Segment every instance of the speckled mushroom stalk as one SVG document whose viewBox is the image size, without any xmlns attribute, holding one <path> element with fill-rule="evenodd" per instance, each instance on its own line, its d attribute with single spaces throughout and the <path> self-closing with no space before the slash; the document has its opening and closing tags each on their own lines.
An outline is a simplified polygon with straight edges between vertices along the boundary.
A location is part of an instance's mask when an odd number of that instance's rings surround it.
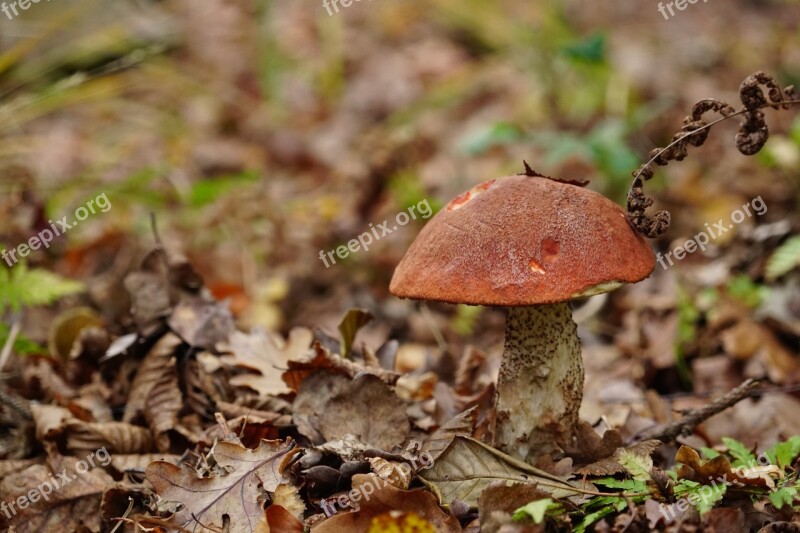
<svg viewBox="0 0 800 533">
<path fill-rule="evenodd" d="M 651 274 L 656 260 L 645 240 L 631 229 L 621 208 L 603 196 L 578 185 L 527 174 L 487 181 L 456 197 L 426 224 L 396 269 L 390 285 L 392 294 L 405 298 L 508 308 L 505 347 L 497 385 L 494 445 L 510 455 L 531 462 L 539 455 L 558 450 L 557 442 L 570 442 L 576 430 L 583 386 L 583 367 L 579 340 L 568 301 L 614 290 L 625 283 L 637 282 Z"/>
<path fill-rule="evenodd" d="M 537 455 L 557 450 L 555 439 L 568 442 L 578 421 L 578 414 L 583 394 L 584 373 L 580 342 L 569 302 L 510 308 L 506 320 L 505 345 L 497 384 L 495 436 L 495 445 L 526 460 L 533 460 Z"/>
</svg>

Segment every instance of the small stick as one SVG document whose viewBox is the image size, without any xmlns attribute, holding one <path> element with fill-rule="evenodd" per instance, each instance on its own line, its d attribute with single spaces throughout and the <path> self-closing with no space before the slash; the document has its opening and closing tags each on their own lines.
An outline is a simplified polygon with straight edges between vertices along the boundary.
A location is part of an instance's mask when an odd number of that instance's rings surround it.
<svg viewBox="0 0 800 533">
<path fill-rule="evenodd" d="M 15 314 L 8 336 L 0 354 L 0 372 L 2 372 L 8 361 L 11 355 L 14 344 L 21 330 L 23 314 L 20 312 Z"/>
<path fill-rule="evenodd" d="M 754 394 L 762 382 L 758 380 L 748 379 L 737 387 L 702 408 L 690 410 L 679 420 L 663 426 L 658 426 L 644 431 L 635 438 L 636 442 L 653 439 L 665 442 L 671 442 L 679 436 L 686 436 L 692 433 L 697 426 L 706 420 Z"/>
</svg>

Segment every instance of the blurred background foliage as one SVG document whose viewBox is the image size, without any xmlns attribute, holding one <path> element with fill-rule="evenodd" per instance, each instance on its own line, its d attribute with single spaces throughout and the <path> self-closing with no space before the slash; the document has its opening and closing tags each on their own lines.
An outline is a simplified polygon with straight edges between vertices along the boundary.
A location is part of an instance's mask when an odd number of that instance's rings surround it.
<svg viewBox="0 0 800 533">
<path fill-rule="evenodd" d="M 327 270 L 318 256 L 425 198 L 437 209 L 458 193 L 486 179 L 521 171 L 523 158 L 542 173 L 570 179 L 590 178 L 590 186 L 622 204 L 633 172 L 650 149 L 666 143 L 696 100 L 714 96 L 736 104 L 739 82 L 757 69 L 771 72 L 784 85 L 800 81 L 800 5 L 790 0 L 739 0 L 694 5 L 665 21 L 654 2 L 587 3 L 582 1 L 464 0 L 380 0 L 356 2 L 331 17 L 320 1 L 216 0 L 61 0 L 37 4 L 12 20 L 0 15 L 0 238 L 7 245 L 25 241 L 46 220 L 67 214 L 104 191 L 114 208 L 91 218 L 29 262 L 88 283 L 88 302 L 124 330 L 128 303 L 120 280 L 153 242 L 149 213 L 154 212 L 167 248 L 187 254 L 218 298 L 229 298 L 240 324 L 285 329 L 298 323 L 334 328 L 345 308 L 367 306 L 379 316 L 368 337 L 404 336 L 422 343 L 433 342 L 430 325 L 404 319 L 413 304 L 389 298 L 387 288 L 393 269 L 424 221 L 418 220 Z M 764 310 L 769 301 L 783 322 L 777 333 L 780 346 L 798 355 L 798 245 L 784 249 L 780 266 L 766 277 L 766 260 L 799 229 L 800 118 L 793 111 L 767 114 L 773 134 L 765 150 L 753 159 L 740 156 L 733 145 L 734 121 L 716 127 L 711 140 L 682 163 L 661 170 L 648 187 L 673 214 L 673 229 L 653 246 L 666 251 L 760 194 L 770 211 L 720 237 L 707 254 L 695 254 L 670 270 L 658 272 L 633 293 L 638 303 L 619 295 L 605 320 L 582 334 L 608 340 L 608 327 L 632 327 L 623 310 L 652 318 L 667 338 L 636 340 L 619 350 L 666 350 L 668 362 L 645 363 L 641 376 L 673 376 L 661 384 L 692 387 L 687 360 L 719 352 L 719 344 L 705 345 L 700 333 L 733 298 L 749 309 Z M 432 319 L 456 347 L 469 342 L 495 347 L 502 338 L 499 312 L 440 306 Z M 41 342 L 44 326 L 33 325 L 27 335 Z"/>
</svg>

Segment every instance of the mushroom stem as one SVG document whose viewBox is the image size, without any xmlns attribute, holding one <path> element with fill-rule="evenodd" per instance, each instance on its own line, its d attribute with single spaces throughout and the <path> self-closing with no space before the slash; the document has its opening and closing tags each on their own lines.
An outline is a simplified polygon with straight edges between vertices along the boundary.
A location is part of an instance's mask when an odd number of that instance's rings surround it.
<svg viewBox="0 0 800 533">
<path fill-rule="evenodd" d="M 540 455 L 558 450 L 557 442 L 571 442 L 578 420 L 578 414 L 583 394 L 584 371 L 579 339 L 569 303 L 563 303 L 510 308 L 507 316 L 505 346 L 497 384 L 494 446 L 529 463 Z"/>
</svg>

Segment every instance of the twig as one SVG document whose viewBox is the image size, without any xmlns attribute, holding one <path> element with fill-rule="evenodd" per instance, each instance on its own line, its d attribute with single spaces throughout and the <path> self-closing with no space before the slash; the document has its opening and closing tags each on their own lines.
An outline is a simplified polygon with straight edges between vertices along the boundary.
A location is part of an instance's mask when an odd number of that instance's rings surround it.
<svg viewBox="0 0 800 533">
<path fill-rule="evenodd" d="M 7 338 L 2 350 L 0 353 L 0 372 L 1 374 L 11 355 L 12 349 L 17 337 L 20 332 L 22 324 L 23 312 L 21 311 L 14 315 L 13 321 Z"/>
<path fill-rule="evenodd" d="M 673 422 L 665 426 L 657 426 L 641 433 L 633 440 L 637 442 L 653 439 L 665 442 L 673 441 L 679 436 L 685 436 L 691 434 L 697 426 L 706 420 L 732 406 L 744 399 L 752 396 L 762 382 L 758 380 L 748 379 L 740 385 L 721 397 L 704 407 L 687 412 L 679 421 Z"/>
</svg>

